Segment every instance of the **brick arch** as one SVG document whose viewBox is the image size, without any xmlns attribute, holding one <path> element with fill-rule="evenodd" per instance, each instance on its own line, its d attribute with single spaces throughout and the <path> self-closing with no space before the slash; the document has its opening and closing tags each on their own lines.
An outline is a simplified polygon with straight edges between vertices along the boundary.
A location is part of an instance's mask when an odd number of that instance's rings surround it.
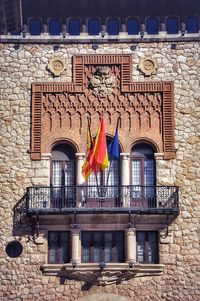
<svg viewBox="0 0 200 301">
<path fill-rule="evenodd" d="M 98 301 L 132 301 L 128 298 L 123 296 L 117 295 L 119 294 L 105 293 L 95 293 L 97 294 L 87 295 L 82 297 L 74 300 L 75 301 L 95 301 L 93 300 Z"/>
<path fill-rule="evenodd" d="M 152 140 L 147 138 L 141 138 L 136 140 L 131 144 L 130 151 L 131 153 L 131 151 L 135 145 L 142 143 L 146 144 L 152 147 L 155 152 L 157 153 L 161 152 L 158 145 Z"/>
</svg>

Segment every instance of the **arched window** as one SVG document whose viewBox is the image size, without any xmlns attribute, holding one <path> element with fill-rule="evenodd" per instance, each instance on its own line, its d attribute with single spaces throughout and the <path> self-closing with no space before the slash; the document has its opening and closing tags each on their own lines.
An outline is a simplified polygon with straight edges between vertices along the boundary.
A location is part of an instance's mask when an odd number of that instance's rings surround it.
<svg viewBox="0 0 200 301">
<path fill-rule="evenodd" d="M 115 18 L 111 19 L 109 19 L 107 25 L 107 30 L 109 35 L 118 35 L 119 33 L 119 20 Z"/>
<path fill-rule="evenodd" d="M 100 23 L 98 19 L 96 18 L 90 18 L 88 21 L 88 31 L 89 35 L 98 35 L 100 31 Z"/>
<path fill-rule="evenodd" d="M 52 35 L 60 35 L 61 29 L 61 21 L 58 19 L 51 19 L 49 22 L 49 34 Z"/>
<path fill-rule="evenodd" d="M 29 23 L 29 30 L 31 35 L 40 35 L 42 30 L 41 19 L 39 18 L 31 18 L 30 22 Z"/>
<path fill-rule="evenodd" d="M 120 173 L 120 160 L 118 159 L 112 159 L 114 160 L 109 159 L 109 163 L 108 168 L 105 169 L 101 172 L 99 172 L 95 175 L 93 172 L 89 177 L 87 182 L 88 188 L 88 195 L 89 199 L 88 206 L 91 207 L 118 207 L 119 205 L 119 195 Z M 107 145 L 109 145 L 111 139 L 107 139 Z"/>
<path fill-rule="evenodd" d="M 137 35 L 139 32 L 139 23 L 137 19 L 135 18 L 130 18 L 129 20 L 128 18 L 127 25 L 127 31 L 129 35 Z"/>
<path fill-rule="evenodd" d="M 149 18 L 147 21 L 147 34 L 158 34 L 159 27 L 158 24 L 158 20 L 154 18 Z"/>
<path fill-rule="evenodd" d="M 72 18 L 72 20 L 71 18 L 69 22 L 69 26 L 68 30 L 70 35 L 80 35 L 80 26 L 81 28 L 80 20 L 77 18 Z"/>
<path fill-rule="evenodd" d="M 51 201 L 52 199 L 51 205 L 54 207 L 74 207 L 76 202 L 75 197 L 75 187 L 74 189 L 75 181 L 75 151 L 73 147 L 67 144 L 62 143 L 55 146 L 52 150 L 51 171 L 51 178 L 52 196 Z"/>
<path fill-rule="evenodd" d="M 198 33 L 198 21 L 196 17 L 193 17 L 191 16 L 187 18 L 186 21 L 186 31 L 189 33 Z"/>
<path fill-rule="evenodd" d="M 155 170 L 154 149 L 149 145 L 144 143 L 140 143 L 135 145 L 132 149 L 131 156 L 131 176 L 130 174 L 131 184 L 132 206 L 145 207 L 155 207 L 155 193 L 156 177 Z"/>
<path fill-rule="evenodd" d="M 167 33 L 170 34 L 177 34 L 179 29 L 178 28 L 178 19 L 175 17 L 169 17 L 167 20 L 166 26 L 167 30 Z"/>
</svg>

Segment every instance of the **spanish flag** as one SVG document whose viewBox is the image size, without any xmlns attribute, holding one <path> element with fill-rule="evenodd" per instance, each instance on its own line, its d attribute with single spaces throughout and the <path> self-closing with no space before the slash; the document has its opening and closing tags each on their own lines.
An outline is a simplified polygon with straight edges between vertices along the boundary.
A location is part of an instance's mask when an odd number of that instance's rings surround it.
<svg viewBox="0 0 200 301">
<path fill-rule="evenodd" d="M 102 117 L 101 121 L 94 144 L 92 144 L 91 136 L 90 132 L 88 132 L 87 139 L 87 145 L 89 145 L 88 139 L 90 139 L 92 147 L 90 149 L 87 155 L 86 154 L 86 159 L 83 165 L 82 170 L 82 174 L 86 181 L 92 172 L 96 174 L 98 172 L 108 167 L 108 160 L 107 145 L 106 141 L 105 128 L 103 119 Z"/>
<path fill-rule="evenodd" d="M 108 159 L 107 146 L 106 139 L 104 122 L 103 118 L 102 118 L 95 141 L 94 148 L 94 153 L 93 168 L 93 172 L 95 173 L 104 169 L 108 167 Z"/>
<path fill-rule="evenodd" d="M 91 168 L 90 162 L 92 155 L 93 145 L 93 141 L 91 135 L 90 127 L 88 124 L 87 135 L 87 144 L 86 157 L 84 163 L 82 167 L 82 173 L 83 177 L 87 180 L 92 171 L 92 166 Z"/>
</svg>

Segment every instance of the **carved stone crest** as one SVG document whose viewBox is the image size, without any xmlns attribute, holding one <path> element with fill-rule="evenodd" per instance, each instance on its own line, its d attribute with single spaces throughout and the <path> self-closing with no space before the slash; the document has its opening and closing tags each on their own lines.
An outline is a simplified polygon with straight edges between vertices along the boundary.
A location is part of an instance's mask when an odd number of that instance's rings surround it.
<svg viewBox="0 0 200 301">
<path fill-rule="evenodd" d="M 139 64 L 138 68 L 143 72 L 145 76 L 149 76 L 153 74 L 156 74 L 156 69 L 157 71 L 158 66 L 155 60 L 149 57 L 145 57 L 147 58 L 142 59 Z"/>
<path fill-rule="evenodd" d="M 116 86 L 116 80 L 115 76 L 110 75 L 109 72 L 109 67 L 105 66 L 98 66 L 95 73 L 90 79 L 90 87 L 93 91 L 94 96 L 105 97 L 111 94 L 113 90 Z"/>
<path fill-rule="evenodd" d="M 62 74 L 66 69 L 67 65 L 65 60 L 61 57 L 57 56 L 58 57 L 54 57 L 49 60 L 48 65 L 48 69 L 52 72 L 54 76 L 58 76 Z"/>
</svg>

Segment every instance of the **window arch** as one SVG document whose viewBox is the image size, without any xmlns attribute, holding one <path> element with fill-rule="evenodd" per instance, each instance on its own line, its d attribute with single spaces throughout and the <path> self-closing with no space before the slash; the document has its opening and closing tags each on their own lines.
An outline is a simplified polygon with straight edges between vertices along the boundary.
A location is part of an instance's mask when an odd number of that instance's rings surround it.
<svg viewBox="0 0 200 301">
<path fill-rule="evenodd" d="M 74 187 L 75 183 L 75 149 L 70 145 L 66 143 L 61 143 L 56 145 L 52 148 L 51 171 L 51 182 L 52 192 L 51 205 L 54 207 L 59 207 L 59 205 L 63 207 L 70 207 L 75 206 L 75 191 Z"/>
<path fill-rule="evenodd" d="M 81 25 L 80 20 L 77 18 L 71 18 L 69 21 L 68 28 L 69 34 L 72 35 L 80 35 L 80 31 Z"/>
<path fill-rule="evenodd" d="M 189 33 L 198 33 L 198 20 L 197 18 L 193 16 L 189 16 L 188 18 L 187 16 L 186 23 L 186 31 Z"/>
<path fill-rule="evenodd" d="M 42 30 L 42 28 L 41 19 L 38 17 L 34 18 L 31 18 L 29 22 L 29 31 L 31 35 L 40 35 Z"/>
<path fill-rule="evenodd" d="M 139 32 L 139 21 L 135 18 L 129 18 L 127 22 L 127 31 L 129 35 L 137 35 Z"/>
<path fill-rule="evenodd" d="M 158 34 L 159 29 L 158 20 L 155 18 L 149 18 L 148 17 L 146 26 L 147 30 L 147 34 Z"/>
<path fill-rule="evenodd" d="M 100 23 L 99 19 L 95 18 L 90 18 L 88 21 L 88 31 L 89 35 L 99 35 L 100 29 Z"/>
<path fill-rule="evenodd" d="M 61 23 L 60 19 L 57 19 L 53 18 L 49 20 L 49 34 L 52 35 L 60 35 L 61 29 Z"/>
<path fill-rule="evenodd" d="M 177 34 L 179 29 L 178 18 L 176 17 L 168 17 L 167 20 L 166 25 L 167 33 L 170 34 Z"/>
<path fill-rule="evenodd" d="M 118 35 L 119 33 L 119 20 L 116 18 L 112 18 L 108 20 L 107 25 L 107 30 L 109 35 Z"/>
<path fill-rule="evenodd" d="M 147 207 L 154 207 L 156 202 L 155 197 L 156 173 L 156 169 L 154 155 L 154 148 L 150 145 L 146 143 L 139 143 L 134 145 L 131 151 L 131 159 L 130 174 L 132 202 L 132 206 Z"/>
</svg>

